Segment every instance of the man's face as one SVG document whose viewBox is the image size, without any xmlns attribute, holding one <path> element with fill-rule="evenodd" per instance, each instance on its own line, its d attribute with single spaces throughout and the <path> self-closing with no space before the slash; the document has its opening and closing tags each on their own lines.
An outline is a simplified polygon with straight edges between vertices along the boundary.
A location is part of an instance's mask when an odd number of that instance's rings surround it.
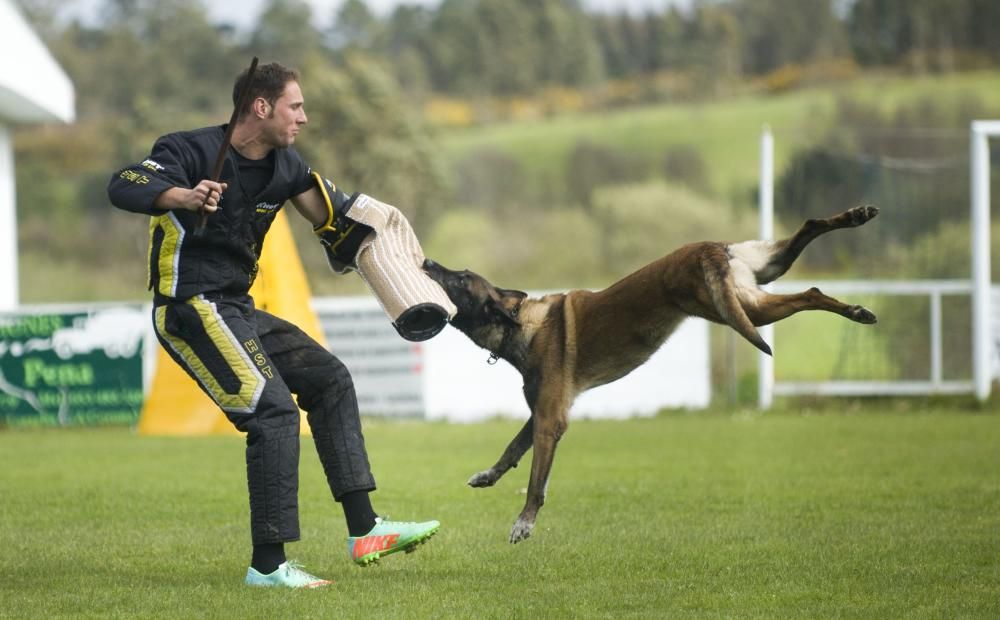
<svg viewBox="0 0 1000 620">
<path fill-rule="evenodd" d="M 304 99 L 299 84 L 293 80 L 286 84 L 285 90 L 276 101 L 265 122 L 266 132 L 273 145 L 278 148 L 292 146 L 301 128 L 308 120 L 304 110 Z"/>
</svg>

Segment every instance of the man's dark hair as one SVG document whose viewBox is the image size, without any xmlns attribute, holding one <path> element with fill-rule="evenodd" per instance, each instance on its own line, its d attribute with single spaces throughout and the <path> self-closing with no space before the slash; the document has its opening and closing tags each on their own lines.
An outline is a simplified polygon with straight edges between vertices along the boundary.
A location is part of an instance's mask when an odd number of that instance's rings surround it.
<svg viewBox="0 0 1000 620">
<path fill-rule="evenodd" d="M 243 118 L 252 108 L 253 101 L 262 97 L 273 106 L 284 91 L 286 84 L 293 81 L 299 82 L 299 72 L 275 62 L 258 66 L 255 72 L 245 109 L 239 111 L 238 120 Z M 234 85 L 232 96 L 234 105 L 236 104 L 241 90 L 246 80 L 248 69 L 244 69 L 237 78 Z"/>
</svg>

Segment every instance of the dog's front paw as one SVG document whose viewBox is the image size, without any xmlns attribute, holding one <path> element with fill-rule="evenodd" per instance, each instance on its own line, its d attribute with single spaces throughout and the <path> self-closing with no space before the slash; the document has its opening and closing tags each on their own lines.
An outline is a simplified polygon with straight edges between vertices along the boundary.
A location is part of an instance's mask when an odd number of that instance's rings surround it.
<svg viewBox="0 0 1000 620">
<path fill-rule="evenodd" d="M 846 212 L 849 217 L 851 226 L 859 226 L 867 222 L 877 216 L 880 210 L 877 207 L 870 205 L 863 205 L 851 209 Z"/>
<path fill-rule="evenodd" d="M 481 488 L 493 486 L 499 478 L 492 469 L 480 472 L 473 475 L 468 481 L 468 485 L 475 488 Z"/>
<path fill-rule="evenodd" d="M 534 521 L 530 521 L 523 517 L 521 517 L 515 522 L 510 535 L 510 543 L 515 544 L 524 540 L 530 536 L 534 525 Z"/>
<path fill-rule="evenodd" d="M 850 315 L 849 318 L 854 321 L 864 324 L 873 324 L 877 323 L 877 318 L 875 314 L 869 310 L 859 305 L 856 305 L 851 307 L 849 311 Z"/>
</svg>

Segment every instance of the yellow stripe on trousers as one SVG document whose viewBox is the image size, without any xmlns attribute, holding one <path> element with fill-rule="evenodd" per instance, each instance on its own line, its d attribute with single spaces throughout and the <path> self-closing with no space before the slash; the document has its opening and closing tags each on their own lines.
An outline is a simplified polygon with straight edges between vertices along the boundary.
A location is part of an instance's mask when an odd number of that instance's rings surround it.
<svg viewBox="0 0 1000 620">
<path fill-rule="evenodd" d="M 185 362 L 206 390 L 224 411 L 235 413 L 252 413 L 256 407 L 265 384 L 265 380 L 216 310 L 215 305 L 198 296 L 187 301 L 197 312 L 204 328 L 210 339 L 240 382 L 240 391 L 235 394 L 227 393 L 190 346 L 183 340 L 169 333 L 165 327 L 167 306 L 157 306 L 155 319 L 157 332 Z"/>
</svg>

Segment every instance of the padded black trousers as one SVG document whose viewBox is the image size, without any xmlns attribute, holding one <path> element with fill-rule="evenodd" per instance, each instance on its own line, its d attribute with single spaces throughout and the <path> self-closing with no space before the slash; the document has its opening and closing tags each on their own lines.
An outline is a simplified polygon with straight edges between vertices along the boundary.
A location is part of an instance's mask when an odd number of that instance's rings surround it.
<svg viewBox="0 0 1000 620">
<path fill-rule="evenodd" d="M 198 296 L 185 301 L 159 300 L 154 304 L 153 319 L 158 339 L 174 360 L 183 367 L 216 402 L 239 431 L 246 433 L 246 459 L 252 541 L 256 544 L 294 541 L 299 538 L 298 504 L 299 406 L 305 412 L 334 500 L 351 491 L 375 489 L 363 437 L 353 380 L 342 362 L 294 325 L 255 307 L 250 296 Z"/>
</svg>

